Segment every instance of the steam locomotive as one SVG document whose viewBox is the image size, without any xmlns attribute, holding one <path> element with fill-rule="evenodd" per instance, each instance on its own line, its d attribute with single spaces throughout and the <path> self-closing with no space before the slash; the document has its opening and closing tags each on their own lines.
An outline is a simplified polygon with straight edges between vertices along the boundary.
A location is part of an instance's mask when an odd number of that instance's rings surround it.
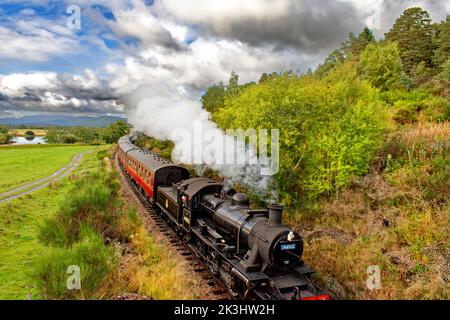
<svg viewBox="0 0 450 320">
<path fill-rule="evenodd" d="M 120 139 L 118 145 L 118 157 L 120 166 L 140 191 L 171 228 L 175 230 L 180 238 L 201 261 L 210 268 L 211 273 L 225 286 L 230 294 L 237 299 L 255 300 L 328 300 L 329 296 L 318 290 L 309 279 L 313 271 L 301 261 L 303 251 L 303 241 L 299 234 L 282 224 L 282 206 L 273 204 L 264 210 L 254 210 L 250 208 L 247 195 L 225 188 L 223 184 L 208 178 L 191 178 L 188 170 L 159 157 L 156 153 L 138 148 L 131 134 Z"/>
</svg>

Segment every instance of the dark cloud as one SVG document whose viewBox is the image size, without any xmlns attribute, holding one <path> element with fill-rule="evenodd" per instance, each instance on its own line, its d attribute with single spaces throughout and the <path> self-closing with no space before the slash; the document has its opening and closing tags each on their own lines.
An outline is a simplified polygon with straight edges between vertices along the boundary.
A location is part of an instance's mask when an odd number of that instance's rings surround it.
<svg viewBox="0 0 450 320">
<path fill-rule="evenodd" d="M 420 7 L 428 11 L 431 15 L 432 19 L 436 22 L 444 20 L 449 13 L 447 9 L 449 5 L 449 0 L 398 0 L 394 1 L 390 0 L 383 0 L 381 8 L 382 29 L 385 32 L 389 31 L 395 22 L 407 8 L 416 7 Z"/>
<path fill-rule="evenodd" d="M 193 22 L 197 24 L 201 33 L 213 36 L 242 41 L 254 46 L 259 46 L 267 44 L 271 44 L 281 49 L 288 47 L 295 47 L 307 53 L 316 52 L 321 50 L 334 48 L 347 37 L 349 32 L 359 32 L 365 25 L 362 16 L 353 3 L 333 0 L 293 0 L 288 2 L 288 10 L 281 15 L 253 15 L 251 11 L 247 14 L 241 14 L 237 12 L 235 16 L 221 16 L 220 12 L 196 18 Z M 189 17 L 181 14 L 184 21 L 190 21 Z M 270 2 L 266 6 L 270 9 Z"/>
</svg>

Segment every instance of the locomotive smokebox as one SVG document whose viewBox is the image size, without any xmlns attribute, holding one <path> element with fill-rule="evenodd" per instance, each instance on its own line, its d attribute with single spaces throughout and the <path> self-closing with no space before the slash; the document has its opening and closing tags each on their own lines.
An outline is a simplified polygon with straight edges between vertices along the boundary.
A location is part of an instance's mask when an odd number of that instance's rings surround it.
<svg viewBox="0 0 450 320">
<path fill-rule="evenodd" d="M 269 227 L 274 227 L 283 225 L 282 224 L 282 220 L 283 206 L 278 204 L 271 204 L 269 207 L 269 221 L 268 223 Z"/>
</svg>

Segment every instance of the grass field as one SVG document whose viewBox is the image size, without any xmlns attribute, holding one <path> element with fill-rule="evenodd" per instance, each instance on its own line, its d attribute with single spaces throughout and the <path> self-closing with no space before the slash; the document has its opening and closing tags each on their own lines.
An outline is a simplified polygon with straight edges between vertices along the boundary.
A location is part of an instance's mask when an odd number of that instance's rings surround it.
<svg viewBox="0 0 450 320">
<path fill-rule="evenodd" d="M 35 259 L 45 251 L 46 247 L 39 242 L 37 238 L 38 229 L 43 220 L 55 213 L 59 205 L 64 198 L 71 185 L 71 180 L 66 178 L 56 184 L 19 199 L 0 205 L 0 299 L 27 299 L 28 294 L 32 293 L 33 299 L 40 298 L 39 293 L 28 276 L 31 267 Z M 56 154 L 60 162 L 65 158 L 68 162 L 72 155 L 86 149 L 86 147 L 56 147 L 43 149 L 33 148 L 33 150 L 50 151 L 52 153 L 43 153 L 48 155 Z M 82 172 L 98 169 L 98 161 L 95 153 L 85 155 L 83 163 L 71 175 L 76 175 Z M 56 168 L 50 159 L 41 158 L 26 148 L 24 150 L 32 157 L 44 160 L 43 167 Z M 42 171 L 34 166 L 35 172 L 42 175 Z M 0 164 L 4 165 L 5 161 L 1 156 Z M 22 172 L 12 171 L 17 176 Z M 14 157 L 9 154 L 10 162 Z M 14 152 L 21 152 L 21 149 Z M 5 179 L 2 174 L 1 179 Z"/>
<path fill-rule="evenodd" d="M 25 146 L 8 146 L 0 148 L 0 193 L 23 185 L 36 180 L 49 176 L 70 162 L 74 155 L 87 150 L 92 150 L 96 148 L 92 146 L 42 145 L 37 145 Z"/>
</svg>

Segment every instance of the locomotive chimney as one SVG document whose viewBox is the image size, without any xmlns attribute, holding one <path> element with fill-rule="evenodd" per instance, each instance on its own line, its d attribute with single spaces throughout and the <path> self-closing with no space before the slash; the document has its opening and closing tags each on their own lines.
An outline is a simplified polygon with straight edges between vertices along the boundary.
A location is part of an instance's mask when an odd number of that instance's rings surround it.
<svg viewBox="0 0 450 320">
<path fill-rule="evenodd" d="M 269 227 L 281 226 L 282 224 L 282 218 L 283 206 L 278 204 L 271 204 L 269 207 Z"/>
</svg>

